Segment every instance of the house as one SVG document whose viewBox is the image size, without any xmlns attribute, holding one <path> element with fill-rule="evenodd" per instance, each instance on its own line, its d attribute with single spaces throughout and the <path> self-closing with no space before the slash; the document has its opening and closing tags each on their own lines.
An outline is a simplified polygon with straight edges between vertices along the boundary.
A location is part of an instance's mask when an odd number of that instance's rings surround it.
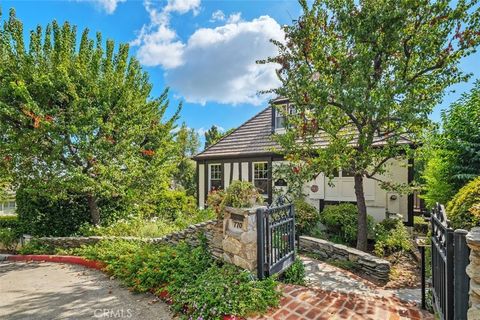
<svg viewBox="0 0 480 320">
<path fill-rule="evenodd" d="M 288 99 L 277 99 L 272 101 L 271 105 L 247 121 L 228 135 L 193 157 L 197 164 L 198 206 L 203 208 L 208 194 L 210 190 L 227 188 L 231 182 L 235 180 L 249 181 L 262 191 L 268 204 L 272 203 L 275 188 L 281 188 L 285 181 L 276 177 L 272 176 L 273 168 L 284 161 L 283 156 L 272 151 L 280 146 L 271 138 L 273 133 L 281 133 L 284 129 L 284 117 L 282 113 L 275 111 L 280 107 L 288 107 Z M 381 188 L 378 181 L 371 179 L 365 179 L 364 186 L 368 214 L 378 221 L 385 219 L 389 214 L 397 214 L 402 216 L 406 225 L 413 225 L 414 203 L 413 195 L 387 191 Z M 304 186 L 306 201 L 316 207 L 320 212 L 328 205 L 337 204 L 341 202 L 356 202 L 353 177 L 347 172 L 340 170 L 331 183 L 322 173 L 314 180 L 307 182 Z M 388 171 L 381 176 L 383 180 L 404 184 L 409 183 L 413 180 L 413 161 L 391 159 L 389 164 Z M 412 144 L 406 140 L 398 143 Z"/>
<path fill-rule="evenodd" d="M 16 215 L 15 209 L 16 211 L 15 193 L 9 191 L 5 200 L 4 201 L 0 201 L 0 216 L 12 215 Z"/>
</svg>

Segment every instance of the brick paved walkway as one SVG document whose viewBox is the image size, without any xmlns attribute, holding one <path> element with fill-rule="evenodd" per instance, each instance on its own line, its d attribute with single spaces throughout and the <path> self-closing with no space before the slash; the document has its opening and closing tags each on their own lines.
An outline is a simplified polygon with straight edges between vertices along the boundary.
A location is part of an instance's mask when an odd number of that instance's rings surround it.
<svg viewBox="0 0 480 320">
<path fill-rule="evenodd" d="M 283 285 L 282 288 L 284 295 L 281 300 L 279 308 L 262 317 L 254 317 L 248 319 L 263 319 L 286 320 L 309 319 L 321 319 L 330 320 L 341 319 L 364 320 L 390 320 L 413 319 L 417 320 L 426 319 L 435 319 L 429 313 L 421 311 L 412 303 L 403 302 L 393 297 L 379 297 L 363 296 L 352 293 L 346 293 L 320 290 L 293 285 Z"/>
</svg>

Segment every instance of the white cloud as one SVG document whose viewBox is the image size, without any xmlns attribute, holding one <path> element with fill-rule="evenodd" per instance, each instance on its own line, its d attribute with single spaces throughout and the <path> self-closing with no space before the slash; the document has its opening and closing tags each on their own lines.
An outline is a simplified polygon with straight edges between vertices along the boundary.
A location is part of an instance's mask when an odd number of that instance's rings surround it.
<svg viewBox="0 0 480 320">
<path fill-rule="evenodd" d="M 146 0 L 144 3 L 145 8 L 149 14 L 151 24 L 143 26 L 139 34 L 135 40 L 131 42 L 131 45 L 138 46 L 137 57 L 142 64 L 149 66 L 155 66 L 160 65 L 167 69 L 174 68 L 183 64 L 182 58 L 184 45 L 178 38 L 177 34 L 170 26 L 170 14 L 175 12 L 180 14 L 184 14 L 190 11 L 196 14 L 200 8 L 200 0 L 168 0 L 167 5 L 160 10 L 156 8 L 151 0 Z"/>
<path fill-rule="evenodd" d="M 241 14 L 241 12 L 237 12 L 237 13 L 230 14 L 227 20 L 227 23 L 230 24 L 234 24 L 242 21 Z"/>
<path fill-rule="evenodd" d="M 274 65 L 257 65 L 256 60 L 277 54 L 276 47 L 268 41 L 272 39 L 283 40 L 284 34 L 279 24 L 273 19 L 266 15 L 250 21 L 234 23 L 215 28 L 201 28 L 194 32 L 186 43 L 182 57 L 183 64 L 166 72 L 166 80 L 180 95 L 184 96 L 187 101 L 204 104 L 208 101 L 213 101 L 225 104 L 237 104 L 242 103 L 259 104 L 266 98 L 257 96 L 258 91 L 277 87 L 280 83 L 276 76 Z"/>
<path fill-rule="evenodd" d="M 222 10 L 216 10 L 216 11 L 212 13 L 211 19 L 209 20 L 210 22 L 223 21 L 225 20 L 225 15 Z"/>
<path fill-rule="evenodd" d="M 227 20 L 225 25 L 213 28 L 201 28 L 196 30 L 186 42 L 181 41 L 170 25 L 170 13 L 175 12 L 182 14 L 192 11 L 193 13 L 200 8 L 200 0 L 169 0 L 166 6 L 161 9 L 155 8 L 150 0 L 145 0 L 145 7 L 150 16 L 150 24 L 143 27 L 138 36 L 131 44 L 138 46 L 137 56 L 142 64 L 149 66 L 161 66 L 166 70 L 165 75 L 166 81 L 175 91 L 189 102 L 204 104 L 208 101 L 212 101 L 225 104 L 234 104 L 247 103 L 258 105 L 266 98 L 257 96 L 258 91 L 277 87 L 280 83 L 276 76 L 274 65 L 257 65 L 256 61 L 276 54 L 278 49 L 268 40 L 273 39 L 283 41 L 284 33 L 279 24 L 272 18 L 268 16 L 262 16 L 251 21 L 243 21 L 240 13 L 231 14 L 228 18 L 219 10 L 213 13 L 211 18 Z"/>
<path fill-rule="evenodd" d="M 200 128 L 196 130 L 197 134 L 201 137 L 204 137 L 205 133 L 212 127 L 210 127 L 206 129 L 203 127 Z M 218 125 L 212 125 L 216 127 L 217 127 L 218 131 L 222 133 L 226 132 L 226 129 Z"/>
<path fill-rule="evenodd" d="M 108 14 L 113 14 L 116 9 L 118 4 L 127 1 L 125 0 L 76 0 L 80 2 L 86 1 L 90 1 L 95 4 L 95 6 L 101 10 L 106 12 Z"/>
<path fill-rule="evenodd" d="M 141 63 L 148 66 L 154 66 L 161 65 L 165 68 L 174 68 L 183 64 L 182 57 L 184 45 L 181 41 L 175 40 L 177 37 L 176 33 L 166 25 L 159 25 L 156 30 L 150 33 L 146 32 L 144 28 L 141 32 L 141 34 L 137 40 L 139 45 L 141 43 L 137 53 L 137 56 Z"/>
<path fill-rule="evenodd" d="M 200 8 L 201 0 L 168 0 L 167 6 L 164 9 L 165 12 L 176 12 L 180 14 L 184 14 L 190 11 L 192 11 L 194 15 L 198 15 Z"/>
</svg>

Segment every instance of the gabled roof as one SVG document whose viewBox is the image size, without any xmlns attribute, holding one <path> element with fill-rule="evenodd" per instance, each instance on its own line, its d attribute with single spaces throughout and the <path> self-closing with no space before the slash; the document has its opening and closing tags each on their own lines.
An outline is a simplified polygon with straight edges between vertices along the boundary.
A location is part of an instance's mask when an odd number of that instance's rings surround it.
<svg viewBox="0 0 480 320">
<path fill-rule="evenodd" d="M 253 117 L 229 134 L 224 137 L 216 143 L 210 146 L 193 158 L 197 160 L 211 158 L 223 158 L 241 156 L 243 157 L 248 156 L 269 155 L 273 154 L 272 147 L 278 147 L 278 144 L 272 140 L 272 107 L 270 106 Z"/>
<path fill-rule="evenodd" d="M 266 156 L 275 155 L 272 149 L 281 150 L 280 146 L 272 138 L 272 113 L 274 108 L 270 105 L 229 134 L 193 157 L 194 160 L 232 158 L 238 157 L 261 156 Z M 320 133 L 315 139 L 314 146 L 321 148 L 329 144 L 328 139 L 325 134 Z M 387 136 L 375 136 L 373 146 L 381 146 L 386 144 Z M 403 136 L 396 144 L 413 145 L 413 142 Z M 272 101 L 273 104 L 281 103 L 288 100 L 284 98 L 278 98 Z"/>
</svg>

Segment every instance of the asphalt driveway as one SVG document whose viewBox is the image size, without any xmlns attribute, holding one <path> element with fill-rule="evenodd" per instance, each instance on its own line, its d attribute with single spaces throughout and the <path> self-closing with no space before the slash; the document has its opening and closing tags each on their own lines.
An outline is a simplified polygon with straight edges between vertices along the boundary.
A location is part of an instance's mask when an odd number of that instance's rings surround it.
<svg viewBox="0 0 480 320">
<path fill-rule="evenodd" d="M 122 319 L 161 320 L 174 319 L 167 305 L 150 294 L 133 294 L 120 285 L 119 281 L 110 279 L 104 273 L 79 266 L 51 263 L 0 262 L 0 319 L 36 319 L 40 320 L 59 319 Z"/>
</svg>

